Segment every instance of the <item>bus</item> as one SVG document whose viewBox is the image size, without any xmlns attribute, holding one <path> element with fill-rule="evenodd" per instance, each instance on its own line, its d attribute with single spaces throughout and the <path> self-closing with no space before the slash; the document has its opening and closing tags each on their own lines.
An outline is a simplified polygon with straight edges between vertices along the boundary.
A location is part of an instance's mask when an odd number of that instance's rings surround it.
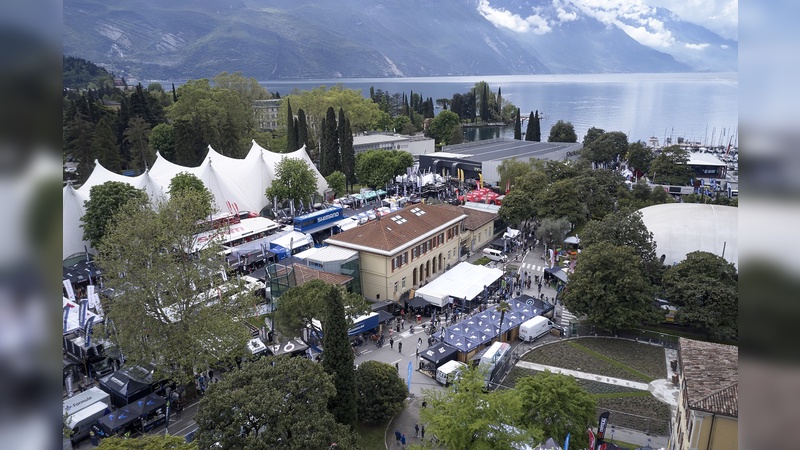
<svg viewBox="0 0 800 450">
<path fill-rule="evenodd" d="M 344 218 L 342 206 L 330 206 L 330 207 L 304 215 L 295 217 L 293 220 L 294 230 L 306 233 L 313 233 L 334 226 L 335 223 Z"/>
<path fill-rule="evenodd" d="M 255 217 L 240 220 L 239 222 L 228 227 L 201 233 L 195 235 L 191 252 L 194 253 L 206 248 L 210 242 L 215 241 L 225 247 L 234 247 L 244 243 L 259 239 L 277 232 L 280 228 L 279 224 L 269 219 L 262 217 Z"/>
</svg>

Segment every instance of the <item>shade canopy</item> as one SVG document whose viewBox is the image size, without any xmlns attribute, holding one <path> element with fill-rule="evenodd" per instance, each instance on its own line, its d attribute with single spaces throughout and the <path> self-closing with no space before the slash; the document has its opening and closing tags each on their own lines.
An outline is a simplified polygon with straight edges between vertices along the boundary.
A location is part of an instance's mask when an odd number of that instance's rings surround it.
<svg viewBox="0 0 800 450">
<path fill-rule="evenodd" d="M 433 363 L 437 367 L 442 364 L 455 359 L 459 350 L 444 343 L 439 343 L 420 353 L 420 358 L 421 358 Z"/>
<path fill-rule="evenodd" d="M 503 271 L 500 269 L 471 264 L 467 262 L 462 262 L 416 291 L 417 296 L 421 297 L 434 306 L 442 307 L 454 298 L 472 300 L 482 293 L 485 287 L 492 284 L 503 276 Z"/>
<path fill-rule="evenodd" d="M 126 406 L 130 411 L 140 416 L 146 415 L 155 410 L 165 405 L 166 401 L 164 398 L 154 393 L 152 393 L 143 398 L 130 403 Z"/>
<path fill-rule="evenodd" d="M 116 431 L 124 428 L 129 425 L 141 415 L 137 414 L 128 407 L 123 407 L 99 419 L 99 423 L 106 433 L 110 435 L 115 433 Z"/>
</svg>

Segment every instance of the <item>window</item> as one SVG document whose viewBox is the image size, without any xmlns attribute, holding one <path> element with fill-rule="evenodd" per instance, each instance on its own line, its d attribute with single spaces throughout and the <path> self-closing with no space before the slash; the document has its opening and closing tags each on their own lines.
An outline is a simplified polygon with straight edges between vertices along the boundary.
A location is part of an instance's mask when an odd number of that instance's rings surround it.
<svg viewBox="0 0 800 450">
<path fill-rule="evenodd" d="M 444 242 L 444 233 L 440 233 L 438 237 L 438 245 L 442 245 Z"/>
<path fill-rule="evenodd" d="M 419 247 L 420 246 L 416 247 L 412 250 L 412 260 L 416 259 L 419 255 Z"/>
<path fill-rule="evenodd" d="M 402 283 L 401 287 L 404 288 L 406 287 L 406 277 L 403 277 L 402 279 Z"/>
<path fill-rule="evenodd" d="M 398 283 L 396 280 L 394 283 L 394 292 L 397 293 L 399 289 Z"/>
</svg>

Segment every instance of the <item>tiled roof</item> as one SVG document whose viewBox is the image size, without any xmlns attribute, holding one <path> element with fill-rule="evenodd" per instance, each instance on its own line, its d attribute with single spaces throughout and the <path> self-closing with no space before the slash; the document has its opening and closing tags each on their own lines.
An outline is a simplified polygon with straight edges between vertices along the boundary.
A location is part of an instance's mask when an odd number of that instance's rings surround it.
<svg viewBox="0 0 800 450">
<path fill-rule="evenodd" d="M 454 225 L 467 216 L 460 211 L 456 211 L 436 205 L 416 204 L 383 216 L 379 219 L 338 234 L 326 240 L 327 243 L 353 249 L 390 255 L 409 245 L 423 236 L 439 228 L 444 230 L 447 223 Z"/>
<path fill-rule="evenodd" d="M 293 268 L 295 277 L 296 285 L 299 286 L 304 284 L 312 280 L 319 279 L 329 284 L 339 285 L 343 285 L 352 280 L 354 278 L 347 275 L 330 273 L 311 268 L 299 263 L 288 266 L 282 264 L 276 266 L 274 276 L 282 277 L 286 275 L 290 267 Z"/>
<path fill-rule="evenodd" d="M 497 218 L 497 214 L 486 211 L 481 211 L 460 206 L 457 206 L 446 204 L 436 206 L 447 208 L 454 211 L 459 211 L 468 216 L 465 220 L 465 227 L 469 230 L 476 230 Z"/>
<path fill-rule="evenodd" d="M 735 417 L 738 417 L 738 347 L 680 338 L 679 345 L 681 368 L 686 386 L 686 393 L 689 407 L 693 409 Z"/>
</svg>

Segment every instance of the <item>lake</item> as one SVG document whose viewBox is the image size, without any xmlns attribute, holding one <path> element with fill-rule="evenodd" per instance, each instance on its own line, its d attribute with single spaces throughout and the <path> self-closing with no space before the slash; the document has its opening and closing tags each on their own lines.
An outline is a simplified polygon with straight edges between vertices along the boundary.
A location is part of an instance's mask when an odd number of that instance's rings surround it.
<svg viewBox="0 0 800 450">
<path fill-rule="evenodd" d="M 347 88 L 360 90 L 367 97 L 371 86 L 391 94 L 401 92 L 408 94 L 412 91 L 426 98 L 452 98 L 453 93 L 466 93 L 479 81 L 486 81 L 494 92 L 501 88 L 503 98 L 519 107 L 524 118 L 532 111 L 539 110 L 542 121 L 542 137 L 546 140 L 550 127 L 560 119 L 573 123 L 580 142 L 589 128 L 596 127 L 609 131 L 621 131 L 627 134 L 631 142 L 656 136 L 662 144 L 667 137 L 674 141 L 679 137 L 709 145 L 726 145 L 731 137 L 738 142 L 738 73 L 662 73 L 656 74 L 602 74 L 393 78 L 375 78 L 308 80 L 271 80 L 260 83 L 269 90 L 285 96 L 295 89 L 308 90 L 321 85 L 329 87 L 339 84 Z M 513 127 L 467 130 L 468 139 L 483 139 L 495 137 L 513 137 Z"/>
</svg>

